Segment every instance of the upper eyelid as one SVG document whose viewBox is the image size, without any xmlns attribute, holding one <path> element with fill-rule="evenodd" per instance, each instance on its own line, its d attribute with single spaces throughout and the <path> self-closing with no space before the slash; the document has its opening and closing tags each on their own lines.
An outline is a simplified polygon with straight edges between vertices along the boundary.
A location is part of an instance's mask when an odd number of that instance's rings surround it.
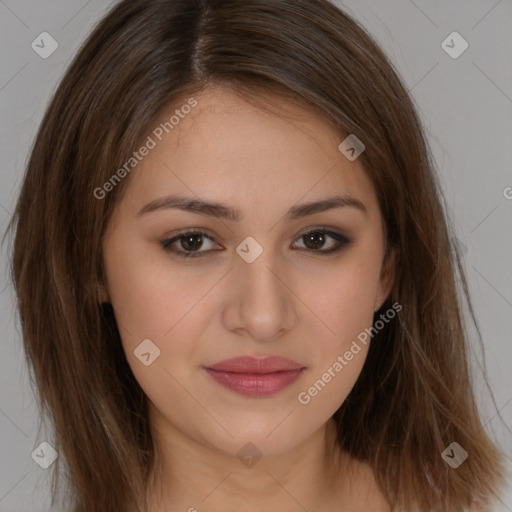
<svg viewBox="0 0 512 512">
<path fill-rule="evenodd" d="M 164 241 L 168 241 L 177 239 L 188 234 L 200 234 L 204 235 L 213 240 L 216 240 L 218 237 L 211 235 L 209 231 L 201 228 L 189 228 L 179 232 L 170 236 L 166 237 Z M 316 226 L 318 227 L 307 228 L 301 231 L 296 235 L 294 239 L 305 235 L 311 232 L 322 231 L 327 232 L 331 232 L 335 234 L 349 238 L 349 236 L 342 231 L 335 231 L 339 228 L 334 228 L 326 226 Z"/>
</svg>

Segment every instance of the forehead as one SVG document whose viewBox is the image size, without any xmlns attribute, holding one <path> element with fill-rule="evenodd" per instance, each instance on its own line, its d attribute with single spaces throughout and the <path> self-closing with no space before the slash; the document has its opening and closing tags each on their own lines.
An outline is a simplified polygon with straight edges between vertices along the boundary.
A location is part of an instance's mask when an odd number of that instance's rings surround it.
<svg viewBox="0 0 512 512">
<path fill-rule="evenodd" d="M 372 184 L 359 160 L 350 161 L 337 149 L 344 136 L 308 106 L 297 104 L 278 95 L 243 97 L 225 88 L 207 88 L 192 97 L 183 97 L 161 111 L 144 136 L 152 139 L 154 146 L 142 160 L 130 177 L 127 197 L 136 203 L 169 193 L 180 191 L 203 198 L 213 196 L 222 203 L 241 204 L 255 198 L 262 204 L 280 202 L 295 203 L 301 200 L 313 200 L 336 191 L 357 196 L 371 208 L 377 204 Z M 192 109 L 184 106 L 196 103 Z"/>
</svg>

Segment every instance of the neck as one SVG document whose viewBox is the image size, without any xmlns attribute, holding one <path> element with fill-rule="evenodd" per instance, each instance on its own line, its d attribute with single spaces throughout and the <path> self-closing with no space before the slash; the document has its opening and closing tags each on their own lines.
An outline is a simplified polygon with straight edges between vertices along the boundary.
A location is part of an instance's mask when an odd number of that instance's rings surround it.
<svg viewBox="0 0 512 512">
<path fill-rule="evenodd" d="M 290 452 L 270 457 L 264 457 L 256 461 L 248 456 L 244 461 L 203 442 L 193 439 L 167 422 L 159 421 L 152 422 L 157 454 L 157 461 L 151 491 L 150 512 L 162 512 L 205 510 L 221 510 L 228 512 L 243 510 L 248 512 L 299 507 L 309 510 L 319 510 L 318 505 L 339 502 L 340 497 L 347 488 L 341 489 L 341 484 L 347 485 L 347 459 L 338 446 L 335 421 L 331 419 Z"/>
</svg>

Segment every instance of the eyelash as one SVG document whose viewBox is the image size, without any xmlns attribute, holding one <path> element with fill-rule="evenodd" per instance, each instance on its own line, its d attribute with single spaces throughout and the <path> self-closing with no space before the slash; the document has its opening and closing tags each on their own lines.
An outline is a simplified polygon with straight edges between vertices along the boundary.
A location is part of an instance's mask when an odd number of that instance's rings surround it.
<svg viewBox="0 0 512 512">
<path fill-rule="evenodd" d="M 189 252 L 175 249 L 170 246 L 187 235 L 201 235 L 213 241 L 213 238 L 203 231 L 196 231 L 192 230 L 183 232 L 170 239 L 165 240 L 161 242 L 161 245 L 164 250 L 184 259 L 199 257 L 210 252 L 211 251 L 201 251 Z M 325 256 L 339 251 L 345 248 L 351 244 L 353 240 L 339 233 L 333 232 L 322 228 L 318 228 L 306 232 L 299 236 L 299 239 L 313 233 L 320 233 L 325 234 L 337 241 L 339 245 L 327 250 L 300 249 L 309 252 L 317 253 L 321 256 Z"/>
</svg>

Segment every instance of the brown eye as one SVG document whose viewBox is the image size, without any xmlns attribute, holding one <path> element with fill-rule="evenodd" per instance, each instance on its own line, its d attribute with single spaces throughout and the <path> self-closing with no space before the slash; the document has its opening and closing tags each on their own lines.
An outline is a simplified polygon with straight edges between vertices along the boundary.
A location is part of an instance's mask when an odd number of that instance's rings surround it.
<svg viewBox="0 0 512 512">
<path fill-rule="evenodd" d="M 203 243 L 202 234 L 192 234 L 190 235 L 185 235 L 180 238 L 181 245 L 183 249 L 187 250 L 196 251 L 201 247 Z"/>
<path fill-rule="evenodd" d="M 213 238 L 201 231 L 184 232 L 170 239 L 161 242 L 163 249 L 176 255 L 183 258 L 199 257 L 211 252 L 211 250 L 200 250 L 206 241 L 214 242 Z M 341 234 L 323 229 L 316 229 L 303 234 L 299 237 L 305 245 L 304 250 L 320 255 L 324 255 L 336 252 L 351 244 L 352 240 Z M 330 247 L 326 249 L 322 249 L 328 240 L 333 239 L 336 243 L 331 243 Z"/>
<path fill-rule="evenodd" d="M 316 252 L 321 255 L 329 254 L 338 251 L 347 246 L 353 241 L 341 234 L 322 229 L 318 229 L 307 232 L 300 236 L 303 241 L 306 249 L 310 250 L 312 252 Z M 329 238 L 334 239 L 337 243 L 331 245 L 328 249 L 320 250 Z"/>
<path fill-rule="evenodd" d="M 179 234 L 171 239 L 163 241 L 161 244 L 164 250 L 176 254 L 177 256 L 186 258 L 191 257 L 197 257 L 202 255 L 202 253 L 210 251 L 198 251 L 203 245 L 206 239 L 213 242 L 213 239 L 204 232 L 191 231 Z M 179 248 L 174 247 L 172 246 L 179 242 Z"/>
<path fill-rule="evenodd" d="M 320 231 L 312 232 L 302 236 L 302 238 L 307 248 L 312 249 L 321 249 L 325 243 L 326 237 L 324 233 Z"/>
</svg>

